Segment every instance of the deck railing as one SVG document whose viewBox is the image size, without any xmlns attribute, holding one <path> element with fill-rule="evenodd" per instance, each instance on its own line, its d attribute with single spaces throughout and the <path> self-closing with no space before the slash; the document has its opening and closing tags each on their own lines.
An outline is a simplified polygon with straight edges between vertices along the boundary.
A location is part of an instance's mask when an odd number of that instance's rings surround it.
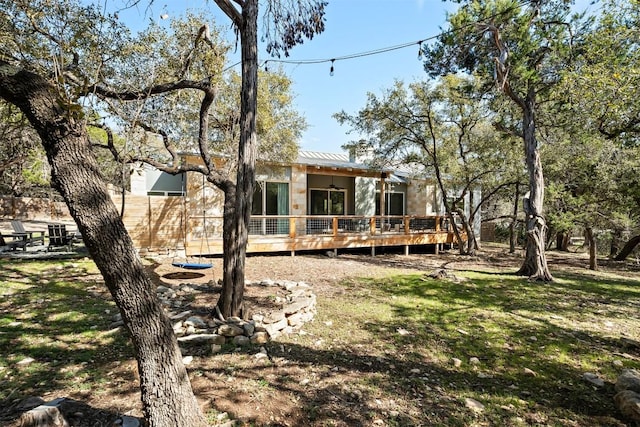
<svg viewBox="0 0 640 427">
<path fill-rule="evenodd" d="M 249 225 L 249 235 L 254 236 L 285 237 L 292 238 L 306 236 L 335 236 L 354 233 L 368 235 L 428 233 L 449 231 L 449 218 L 440 215 L 422 216 L 356 216 L 348 215 L 342 216 L 310 215 L 302 216 L 252 216 Z M 197 237 L 206 235 L 213 238 L 222 236 L 222 217 L 214 217 L 190 216 L 192 234 Z"/>
</svg>

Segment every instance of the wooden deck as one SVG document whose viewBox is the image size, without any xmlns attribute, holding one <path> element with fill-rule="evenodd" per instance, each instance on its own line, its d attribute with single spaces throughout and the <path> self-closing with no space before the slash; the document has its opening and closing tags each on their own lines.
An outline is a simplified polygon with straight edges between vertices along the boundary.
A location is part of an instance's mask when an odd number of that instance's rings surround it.
<svg viewBox="0 0 640 427">
<path fill-rule="evenodd" d="M 436 253 L 443 244 L 453 244 L 455 239 L 453 233 L 449 231 L 444 217 L 436 216 L 384 216 L 365 217 L 359 216 L 285 216 L 272 217 L 252 217 L 250 227 L 250 235 L 247 249 L 247 253 L 289 252 L 293 255 L 298 251 L 331 250 L 343 249 L 370 248 L 373 255 L 376 248 L 394 246 L 403 247 L 407 254 L 411 246 L 432 245 Z M 193 224 L 187 228 L 197 231 L 189 234 L 184 244 L 187 256 L 202 255 L 222 255 L 221 218 L 212 218 L 192 217 Z M 206 227 L 206 235 L 202 231 Z"/>
</svg>

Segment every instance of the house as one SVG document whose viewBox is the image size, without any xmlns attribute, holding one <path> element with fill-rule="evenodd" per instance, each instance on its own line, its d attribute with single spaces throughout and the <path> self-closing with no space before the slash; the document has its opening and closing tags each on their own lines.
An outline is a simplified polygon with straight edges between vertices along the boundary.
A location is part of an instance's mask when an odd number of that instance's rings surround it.
<svg viewBox="0 0 640 427">
<path fill-rule="evenodd" d="M 253 197 L 253 210 L 249 228 L 248 252 L 292 252 L 310 250 L 336 250 L 346 248 L 369 248 L 374 255 L 376 248 L 388 246 L 404 247 L 406 253 L 414 246 L 431 246 L 436 252 L 444 245 L 451 245 L 454 241 L 435 183 L 422 179 L 414 179 L 407 171 L 373 168 L 349 155 L 301 151 L 295 163 L 261 163 L 256 166 L 256 190 Z M 124 221 L 137 247 L 155 250 L 161 248 L 184 248 L 188 254 L 222 254 L 222 221 L 223 193 L 206 182 L 200 174 L 193 172 L 172 176 L 145 166 L 139 173 L 132 174 L 131 193 L 125 205 Z M 198 157 L 186 157 L 187 162 L 198 162 Z"/>
</svg>

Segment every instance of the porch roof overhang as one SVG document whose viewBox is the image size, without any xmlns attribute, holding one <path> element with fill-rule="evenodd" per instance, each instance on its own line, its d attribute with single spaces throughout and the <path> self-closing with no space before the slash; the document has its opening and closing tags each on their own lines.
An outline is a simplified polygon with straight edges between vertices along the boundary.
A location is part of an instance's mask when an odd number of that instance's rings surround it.
<svg viewBox="0 0 640 427">
<path fill-rule="evenodd" d="M 317 153 L 301 152 L 296 162 L 298 164 L 305 166 L 308 174 L 338 175 L 342 176 L 363 177 L 391 179 L 393 173 L 393 169 L 372 167 L 368 165 L 351 161 L 345 156 L 340 154 L 324 153 Z"/>
</svg>

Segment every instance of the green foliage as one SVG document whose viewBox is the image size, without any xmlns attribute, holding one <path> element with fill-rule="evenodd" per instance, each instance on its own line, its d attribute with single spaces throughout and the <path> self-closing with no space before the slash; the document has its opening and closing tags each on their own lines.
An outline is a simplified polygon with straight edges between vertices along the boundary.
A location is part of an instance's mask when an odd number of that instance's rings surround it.
<svg viewBox="0 0 640 427">
<path fill-rule="evenodd" d="M 616 139 L 627 144 L 638 144 L 638 135 L 640 131 L 640 101 L 637 96 L 637 88 L 640 84 L 640 35 L 637 30 L 640 23 L 640 5 L 634 0 L 615 1 L 605 0 L 602 4 L 595 27 L 579 41 L 578 55 L 570 68 L 566 69 L 563 74 L 563 92 L 573 113 L 578 114 L 584 126 L 611 139 Z"/>
</svg>

